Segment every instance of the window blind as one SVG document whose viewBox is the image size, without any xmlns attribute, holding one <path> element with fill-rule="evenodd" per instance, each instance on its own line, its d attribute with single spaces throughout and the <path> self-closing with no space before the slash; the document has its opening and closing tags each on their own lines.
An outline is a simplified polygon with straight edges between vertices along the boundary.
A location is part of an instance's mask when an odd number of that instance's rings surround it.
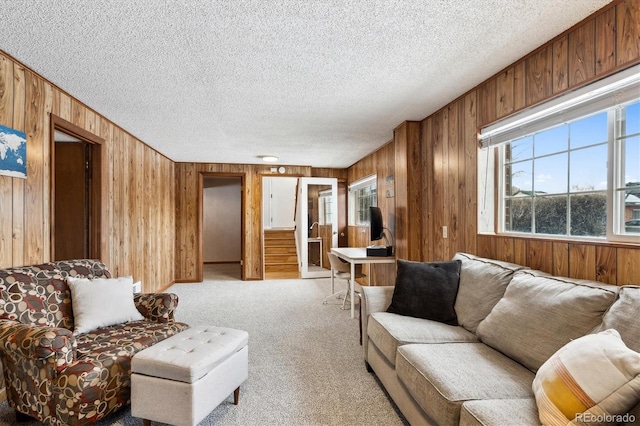
<svg viewBox="0 0 640 426">
<path fill-rule="evenodd" d="M 377 175 L 372 175 L 359 180 L 352 183 L 348 186 L 349 192 L 355 191 L 371 185 L 376 184 L 377 180 Z"/>
<path fill-rule="evenodd" d="M 486 148 L 508 142 L 551 127 L 634 100 L 640 96 L 640 64 L 594 83 L 539 105 L 516 114 L 482 129 L 479 136 L 481 148 Z"/>
</svg>

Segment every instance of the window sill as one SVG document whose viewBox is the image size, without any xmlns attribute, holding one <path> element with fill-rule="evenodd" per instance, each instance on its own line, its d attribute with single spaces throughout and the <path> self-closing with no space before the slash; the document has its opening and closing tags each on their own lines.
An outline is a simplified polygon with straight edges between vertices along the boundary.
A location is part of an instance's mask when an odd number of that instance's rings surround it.
<svg viewBox="0 0 640 426">
<path fill-rule="evenodd" d="M 509 238 L 525 240 L 542 241 L 548 241 L 560 243 L 579 244 L 584 244 L 597 246 L 618 247 L 624 248 L 629 247 L 636 248 L 640 246 L 640 241 L 614 241 L 596 238 L 569 238 L 565 236 L 558 236 L 548 235 L 548 236 L 524 234 L 520 233 L 507 233 L 479 232 L 478 236 L 484 236 L 502 238 Z"/>
</svg>

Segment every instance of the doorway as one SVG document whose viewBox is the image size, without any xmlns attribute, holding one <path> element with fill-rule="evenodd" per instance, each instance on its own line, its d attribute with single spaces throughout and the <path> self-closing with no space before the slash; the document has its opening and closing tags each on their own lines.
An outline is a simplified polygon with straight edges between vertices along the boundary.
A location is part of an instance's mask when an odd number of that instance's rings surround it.
<svg viewBox="0 0 640 426">
<path fill-rule="evenodd" d="M 88 258 L 101 259 L 102 171 L 102 139 L 54 115 L 51 115 L 51 257 L 52 261 Z"/>
<path fill-rule="evenodd" d="M 295 236 L 299 252 L 299 268 L 301 278 L 310 278 L 331 277 L 331 270 L 326 253 L 333 247 L 338 247 L 338 183 L 336 178 L 314 178 L 300 178 L 297 191 L 296 224 Z"/>
<path fill-rule="evenodd" d="M 226 280 L 244 280 L 244 223 L 243 219 L 244 203 L 244 176 L 209 173 L 201 173 L 201 180 L 200 215 L 201 219 L 200 244 L 201 260 L 199 270 L 199 282 L 205 279 Z"/>
</svg>

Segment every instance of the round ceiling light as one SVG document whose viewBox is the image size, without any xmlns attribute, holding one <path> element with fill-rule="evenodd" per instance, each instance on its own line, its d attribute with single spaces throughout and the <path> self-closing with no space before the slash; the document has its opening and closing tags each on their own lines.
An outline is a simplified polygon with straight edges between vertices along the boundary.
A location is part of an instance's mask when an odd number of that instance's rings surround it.
<svg viewBox="0 0 640 426">
<path fill-rule="evenodd" d="M 268 162 L 274 162 L 278 161 L 279 158 L 275 156 L 269 155 L 263 155 L 265 156 L 260 156 L 260 159 L 261 157 L 263 161 Z"/>
</svg>

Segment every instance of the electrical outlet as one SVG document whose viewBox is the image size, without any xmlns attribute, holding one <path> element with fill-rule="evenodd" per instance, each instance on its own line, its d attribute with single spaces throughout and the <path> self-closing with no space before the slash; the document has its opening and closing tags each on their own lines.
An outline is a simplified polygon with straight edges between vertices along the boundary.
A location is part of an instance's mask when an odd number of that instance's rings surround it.
<svg viewBox="0 0 640 426">
<path fill-rule="evenodd" d="M 448 238 L 448 231 L 447 226 L 443 226 L 442 231 L 443 237 L 444 239 Z"/>
<path fill-rule="evenodd" d="M 138 281 L 133 284 L 133 292 L 136 293 L 141 293 L 141 281 Z"/>
</svg>

